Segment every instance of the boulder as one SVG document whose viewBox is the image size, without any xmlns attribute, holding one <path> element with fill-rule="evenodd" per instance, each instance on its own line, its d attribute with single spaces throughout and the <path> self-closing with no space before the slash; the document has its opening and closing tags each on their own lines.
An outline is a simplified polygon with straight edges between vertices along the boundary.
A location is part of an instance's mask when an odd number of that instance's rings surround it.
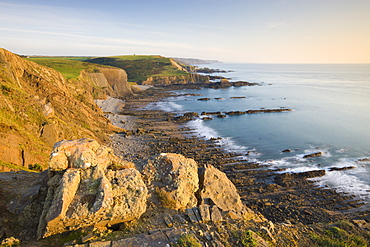
<svg viewBox="0 0 370 247">
<path fill-rule="evenodd" d="M 197 164 L 193 159 L 189 159 L 179 154 L 164 153 L 155 157 L 144 166 L 143 172 L 147 179 L 150 186 L 155 187 L 158 195 L 163 202 L 166 201 L 167 207 L 173 209 L 182 210 L 196 206 L 197 200 L 194 193 L 199 189 L 198 169 Z"/>
<path fill-rule="evenodd" d="M 222 212 L 226 212 L 230 211 L 234 212 L 240 216 L 240 218 L 251 219 L 255 219 L 260 218 L 253 211 L 245 206 L 242 202 L 235 186 L 227 177 L 226 174 L 211 165 L 207 165 L 203 168 L 200 168 L 199 171 L 200 188 L 198 193 L 198 197 L 201 204 L 216 205 Z"/>
<path fill-rule="evenodd" d="M 49 167 L 49 172 L 48 191 L 42 214 L 38 226 L 38 237 L 43 238 L 52 235 L 85 227 L 92 226 L 98 227 L 111 225 L 139 218 L 146 210 L 147 190 L 141 175 L 136 169 L 130 168 L 130 164 L 126 164 L 113 154 L 112 149 L 99 145 L 96 141 L 89 139 L 79 139 L 81 140 L 63 141 L 55 144 L 51 157 Z"/>
<path fill-rule="evenodd" d="M 109 165 L 113 163 L 120 163 L 124 162 L 114 155 L 112 149 L 104 146 L 100 146 L 98 142 L 94 140 L 85 138 L 83 139 L 74 140 L 70 141 L 64 140 L 56 143 L 51 154 L 49 164 L 49 171 L 60 171 L 64 170 L 68 168 L 79 168 L 84 169 L 89 167 L 98 165 L 107 167 Z"/>
</svg>

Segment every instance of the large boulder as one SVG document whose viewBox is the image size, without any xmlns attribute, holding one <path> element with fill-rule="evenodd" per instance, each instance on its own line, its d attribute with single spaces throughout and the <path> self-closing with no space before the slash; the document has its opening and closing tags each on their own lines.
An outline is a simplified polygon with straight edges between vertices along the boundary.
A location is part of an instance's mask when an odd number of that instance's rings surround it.
<svg viewBox="0 0 370 247">
<path fill-rule="evenodd" d="M 198 192 L 198 196 L 200 200 L 200 204 L 207 205 L 216 205 L 223 212 L 227 212 L 231 215 L 235 215 L 237 218 L 252 219 L 256 219 L 260 220 L 262 218 L 260 216 L 255 214 L 252 210 L 245 206 L 242 202 L 235 186 L 227 177 L 226 174 L 219 170 L 213 166 L 208 164 L 203 168 L 199 169 L 200 187 Z"/>
<path fill-rule="evenodd" d="M 129 163 L 124 162 L 114 155 L 111 149 L 100 145 L 96 141 L 89 139 L 79 139 L 81 140 L 63 141 L 55 144 L 50 160 L 49 171 L 48 192 L 42 215 L 39 222 L 38 231 L 38 237 L 41 238 L 66 231 L 91 226 L 107 226 L 139 218 L 146 211 L 147 189 L 140 173 Z"/>
<path fill-rule="evenodd" d="M 189 159 L 179 154 L 168 153 L 164 153 L 155 157 L 151 160 L 149 160 L 147 165 L 145 165 L 143 172 L 152 188 L 155 187 L 156 192 L 166 207 L 178 210 L 182 210 L 193 207 L 197 205 L 197 200 L 194 193 L 199 189 L 198 168 L 197 164 L 193 159 Z"/>
</svg>

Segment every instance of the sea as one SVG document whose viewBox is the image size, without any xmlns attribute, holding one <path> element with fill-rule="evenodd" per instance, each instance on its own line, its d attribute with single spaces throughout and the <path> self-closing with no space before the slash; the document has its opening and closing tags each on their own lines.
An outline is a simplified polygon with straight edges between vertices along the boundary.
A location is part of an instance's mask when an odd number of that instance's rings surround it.
<svg viewBox="0 0 370 247">
<path fill-rule="evenodd" d="M 228 115 L 224 119 L 212 115 L 213 120 L 202 120 L 200 118 L 184 124 L 193 130 L 190 135 L 205 139 L 222 138 L 217 142 L 224 150 L 239 154 L 241 159 L 259 162 L 268 169 L 285 168 L 284 172 L 301 172 L 326 169 L 326 176 L 312 179 L 317 185 L 353 195 L 370 205 L 370 64 L 254 64 L 216 63 L 197 66 L 227 71 L 227 73 L 217 73 L 211 74 L 225 77 L 232 81 L 245 81 L 258 83 L 258 86 L 231 87 L 220 89 L 205 88 L 197 90 L 193 89 L 176 91 L 177 97 L 171 97 L 148 106 L 149 109 L 158 109 L 179 114 L 187 112 L 220 112 L 288 108 L 293 110 L 289 112 L 262 113 L 238 115 Z M 302 157 L 317 152 L 323 153 L 320 157 L 306 158 Z M 347 170 L 331 170 L 334 168 L 355 167 Z M 197 100 L 204 97 L 211 98 L 207 101 Z M 291 152 L 282 152 L 287 149 Z"/>
</svg>

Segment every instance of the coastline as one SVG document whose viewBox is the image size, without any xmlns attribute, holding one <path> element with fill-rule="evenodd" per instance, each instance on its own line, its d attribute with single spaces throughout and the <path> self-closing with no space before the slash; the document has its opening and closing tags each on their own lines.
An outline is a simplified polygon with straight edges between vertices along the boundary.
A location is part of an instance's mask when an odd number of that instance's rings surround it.
<svg viewBox="0 0 370 247">
<path fill-rule="evenodd" d="M 148 104 L 173 95 L 170 91 L 178 89 L 178 87 L 168 87 L 164 89 L 151 89 L 146 91 L 141 95 L 124 99 L 124 106 L 117 112 L 108 116 L 113 124 L 127 130 L 112 136 L 110 146 L 114 149 L 115 153 L 127 160 L 134 162 L 139 170 L 141 161 L 159 153 L 178 153 L 195 160 L 201 166 L 211 164 L 227 174 L 228 178 L 232 181 L 237 188 L 245 204 L 250 208 L 260 212 L 268 219 L 274 222 L 285 222 L 309 224 L 323 222 L 333 222 L 345 219 L 370 219 L 368 210 L 362 211 L 357 209 L 362 206 L 363 202 L 350 195 L 343 193 L 339 193 L 331 189 L 317 187 L 309 178 L 318 177 L 319 173 L 312 172 L 300 173 L 287 173 L 277 174 L 281 169 L 270 169 L 258 163 L 249 162 L 238 159 L 238 154 L 228 152 L 215 143 L 215 140 L 205 140 L 190 136 L 192 129 L 180 127 L 181 122 L 176 122 L 174 114 L 157 110 L 142 110 Z M 117 115 L 125 119 L 123 124 Z"/>
</svg>

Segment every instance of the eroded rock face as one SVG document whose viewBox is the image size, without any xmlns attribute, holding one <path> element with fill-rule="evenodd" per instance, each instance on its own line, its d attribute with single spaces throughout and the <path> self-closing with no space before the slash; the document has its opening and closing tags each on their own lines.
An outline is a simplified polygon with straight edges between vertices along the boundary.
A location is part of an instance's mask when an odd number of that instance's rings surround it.
<svg viewBox="0 0 370 247">
<path fill-rule="evenodd" d="M 139 218 L 146 210 L 147 190 L 140 173 L 135 169 L 131 163 L 124 162 L 114 155 L 111 149 L 100 145 L 96 141 L 89 139 L 79 139 L 81 140 L 63 141 L 56 143 L 50 159 L 49 170 L 48 192 L 42 215 L 39 222 L 38 231 L 38 237 L 41 238 L 69 230 L 72 230 L 93 225 L 98 227 L 101 226 L 111 225 Z"/>
<path fill-rule="evenodd" d="M 148 162 L 143 171 L 147 178 L 150 184 L 157 187 L 157 192 L 165 196 L 168 201 L 173 202 L 167 207 L 174 209 L 178 209 L 182 210 L 186 208 L 191 208 L 197 205 L 197 200 L 194 193 L 199 189 L 198 168 L 196 163 L 193 159 L 189 159 L 179 154 L 166 153 L 168 154 L 160 154 Z"/>
<path fill-rule="evenodd" d="M 237 214 L 239 218 L 252 219 L 261 219 L 261 217 L 257 215 L 250 209 L 245 206 L 242 202 L 235 186 L 227 177 L 226 174 L 211 165 L 206 165 L 205 167 L 200 169 L 199 173 L 200 181 L 200 189 L 198 195 L 201 204 L 215 205 L 219 208 L 224 212 L 230 212 L 233 214 Z"/>
</svg>

